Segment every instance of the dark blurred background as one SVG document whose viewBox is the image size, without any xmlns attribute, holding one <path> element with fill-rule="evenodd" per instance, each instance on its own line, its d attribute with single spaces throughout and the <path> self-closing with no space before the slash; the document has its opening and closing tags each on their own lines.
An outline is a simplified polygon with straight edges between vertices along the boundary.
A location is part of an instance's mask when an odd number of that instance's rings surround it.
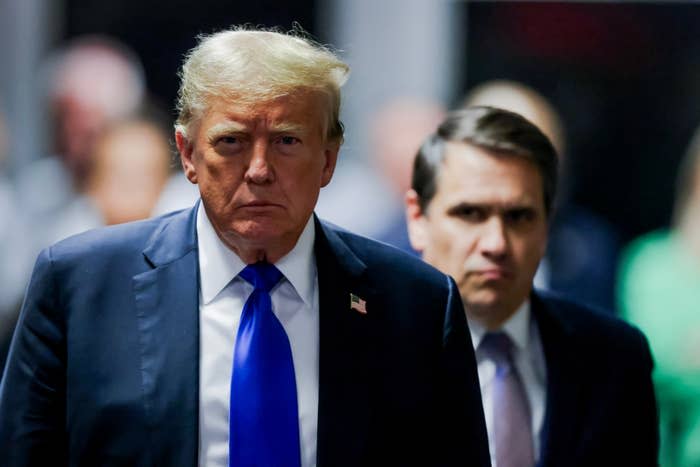
<svg viewBox="0 0 700 467">
<path fill-rule="evenodd" d="M 640 233 L 669 224 L 678 163 L 700 118 L 700 5 L 676 3 L 611 3 L 472 2 L 462 5 L 469 33 L 463 66 L 467 69 L 462 85 L 463 90 L 488 79 L 507 78 L 524 82 L 540 90 L 560 110 L 567 129 L 569 168 L 572 174 L 571 197 L 580 204 L 588 206 L 616 225 L 626 241 Z"/>
</svg>

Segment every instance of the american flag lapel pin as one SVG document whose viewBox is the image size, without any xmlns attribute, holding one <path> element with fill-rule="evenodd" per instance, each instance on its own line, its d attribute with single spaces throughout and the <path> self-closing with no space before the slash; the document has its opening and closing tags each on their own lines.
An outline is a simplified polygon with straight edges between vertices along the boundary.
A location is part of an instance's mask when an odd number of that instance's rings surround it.
<svg viewBox="0 0 700 467">
<path fill-rule="evenodd" d="M 366 301 L 362 299 L 358 296 L 350 292 L 350 309 L 358 312 L 362 314 L 366 314 L 367 312 L 366 305 Z"/>
</svg>

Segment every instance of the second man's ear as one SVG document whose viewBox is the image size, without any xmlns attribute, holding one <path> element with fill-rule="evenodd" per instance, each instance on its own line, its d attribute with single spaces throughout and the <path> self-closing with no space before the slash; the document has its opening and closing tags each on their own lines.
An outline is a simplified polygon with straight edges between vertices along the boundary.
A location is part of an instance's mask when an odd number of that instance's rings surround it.
<svg viewBox="0 0 700 467">
<path fill-rule="evenodd" d="M 423 252 L 427 244 L 427 221 L 421 209 L 418 196 L 418 194 L 412 189 L 407 191 L 405 196 L 406 216 L 407 228 L 411 245 L 413 249 L 421 253 Z"/>
</svg>

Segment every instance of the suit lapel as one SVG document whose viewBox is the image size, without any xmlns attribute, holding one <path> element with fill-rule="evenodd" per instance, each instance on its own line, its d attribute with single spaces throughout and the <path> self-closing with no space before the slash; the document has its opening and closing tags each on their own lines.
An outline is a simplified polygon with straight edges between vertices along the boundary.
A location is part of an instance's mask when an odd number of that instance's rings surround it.
<svg viewBox="0 0 700 467">
<path fill-rule="evenodd" d="M 355 255 L 335 232 L 324 226 L 316 218 L 316 237 L 315 250 L 319 287 L 320 339 L 317 462 L 320 467 L 340 465 L 361 465 L 366 462 L 363 457 L 366 447 L 366 436 L 371 417 L 370 390 L 373 371 L 371 363 L 374 338 L 370 334 L 373 304 L 377 303 L 374 292 L 367 283 L 364 263 Z M 366 314 L 350 308 L 350 294 L 354 294 L 366 302 Z"/>
<path fill-rule="evenodd" d="M 574 455 L 575 439 L 578 428 L 578 421 L 582 418 L 577 414 L 580 409 L 579 399 L 582 383 L 579 370 L 579 361 L 575 352 L 576 344 L 574 331 L 557 314 L 546 301 L 533 292 L 532 299 L 532 307 L 540 334 L 547 367 L 547 396 L 545 416 L 541 439 L 541 452 L 539 466 L 563 465 L 568 464 Z"/>
<path fill-rule="evenodd" d="M 133 277 L 133 285 L 140 336 L 142 386 L 151 437 L 153 465 L 195 465 L 198 453 L 198 386 L 199 376 L 198 267 L 195 224 L 197 205 L 193 209 L 179 213 L 163 221 L 163 227 L 152 236 L 143 254 L 153 269 Z"/>
</svg>

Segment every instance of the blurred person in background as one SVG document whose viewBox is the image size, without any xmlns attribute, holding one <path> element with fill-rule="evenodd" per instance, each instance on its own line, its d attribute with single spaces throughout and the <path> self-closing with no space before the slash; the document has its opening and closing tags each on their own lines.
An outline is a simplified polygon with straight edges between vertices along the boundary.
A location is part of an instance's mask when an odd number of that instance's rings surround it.
<svg viewBox="0 0 700 467">
<path fill-rule="evenodd" d="M 111 225 L 148 218 L 151 214 L 164 186 L 168 180 L 170 165 L 170 149 L 168 136 L 163 127 L 149 120 L 136 118 L 116 123 L 109 127 L 97 140 L 94 148 L 93 165 L 85 186 L 85 194 L 93 202 L 100 214 L 104 225 Z"/>
<path fill-rule="evenodd" d="M 359 162 L 350 163 L 339 172 L 337 177 L 321 195 L 317 211 L 322 217 L 341 226 L 387 243 L 410 253 L 415 254 L 409 243 L 406 227 L 403 197 L 410 184 L 410 174 L 413 157 L 425 137 L 433 132 L 444 116 L 445 111 L 442 105 L 430 99 L 413 96 L 402 96 L 389 99 L 372 112 L 367 120 L 366 136 L 370 153 L 366 164 Z"/>
<path fill-rule="evenodd" d="M 31 245 L 28 239 L 29 232 L 23 215 L 17 207 L 18 200 L 13 187 L 9 180 L 5 175 L 9 134 L 0 105 L 0 212 L 2 216 L 0 223 L 0 376 L 1 376 L 9 345 L 23 293 L 30 273 L 33 260 L 31 256 Z"/>
<path fill-rule="evenodd" d="M 679 170 L 673 225 L 670 229 L 652 232 L 637 238 L 623 250 L 618 285 L 619 306 L 625 317 L 640 327 L 649 338 L 656 364 L 654 379 L 659 402 L 661 426 L 661 464 L 665 467 L 696 467 L 700 465 L 700 130 L 697 130 Z"/>
<path fill-rule="evenodd" d="M 37 250 L 65 236 L 94 226 L 94 217 L 88 209 L 83 212 L 71 205 L 84 190 L 91 168 L 96 138 L 110 123 L 132 116 L 141 108 L 145 94 L 145 78 L 140 61 L 130 49 L 111 38 L 98 36 L 84 36 L 72 41 L 48 57 L 41 71 L 53 129 L 52 154 L 37 160 L 22 169 L 17 176 L 20 205 L 32 224 Z"/>
<path fill-rule="evenodd" d="M 533 289 L 533 277 L 546 248 L 549 217 L 552 213 L 557 177 L 556 149 L 538 128 L 518 114 L 490 107 L 472 107 L 452 113 L 422 146 L 415 160 L 411 189 L 406 196 L 410 239 L 415 249 L 421 252 L 424 260 L 456 279 L 467 316 L 475 348 L 493 467 L 626 466 L 657 466 L 658 432 L 655 401 L 651 377 L 652 361 L 646 339 L 639 330 L 608 314 L 599 313 L 561 297 Z"/>
<path fill-rule="evenodd" d="M 382 219 L 382 225 L 377 234 L 376 238 L 408 252 L 415 253 L 408 238 L 403 198 L 410 186 L 413 158 L 427 136 L 433 133 L 445 116 L 445 109 L 437 103 L 426 99 L 405 97 L 392 100 L 383 106 L 370 120 L 370 146 L 372 150 L 372 161 L 389 189 L 389 198 L 391 202 L 391 208 Z"/>
<path fill-rule="evenodd" d="M 549 100 L 536 90 L 522 83 L 508 80 L 495 80 L 485 82 L 473 88 L 465 98 L 463 106 L 478 105 L 493 106 L 518 113 L 540 128 L 553 144 L 560 158 L 559 193 L 549 224 L 547 249 L 535 277 L 535 285 L 540 288 L 561 293 L 572 299 L 606 312 L 615 312 L 616 306 L 614 298 L 615 278 L 621 242 L 618 233 L 612 225 L 590 210 L 572 202 L 570 195 L 572 180 L 567 161 L 566 134 L 562 118 Z"/>
<path fill-rule="evenodd" d="M 91 169 L 85 174 L 81 193 L 75 194 L 61 211 L 61 216 L 52 223 L 50 241 L 54 242 L 80 232 L 99 227 L 149 218 L 169 177 L 171 154 L 169 141 L 164 121 L 144 111 L 143 113 L 110 123 L 95 136 L 89 156 Z"/>
</svg>

